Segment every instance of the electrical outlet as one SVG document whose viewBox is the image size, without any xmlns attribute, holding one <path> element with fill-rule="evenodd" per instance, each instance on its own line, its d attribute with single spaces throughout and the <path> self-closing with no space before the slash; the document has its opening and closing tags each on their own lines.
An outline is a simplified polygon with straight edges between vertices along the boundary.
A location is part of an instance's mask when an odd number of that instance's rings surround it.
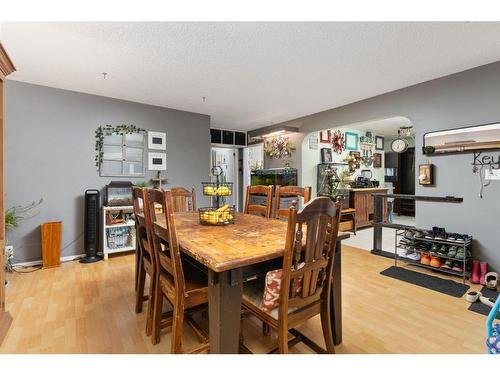
<svg viewBox="0 0 500 375">
<path fill-rule="evenodd" d="M 500 169 L 486 169 L 485 172 L 485 180 L 500 180 Z"/>
</svg>

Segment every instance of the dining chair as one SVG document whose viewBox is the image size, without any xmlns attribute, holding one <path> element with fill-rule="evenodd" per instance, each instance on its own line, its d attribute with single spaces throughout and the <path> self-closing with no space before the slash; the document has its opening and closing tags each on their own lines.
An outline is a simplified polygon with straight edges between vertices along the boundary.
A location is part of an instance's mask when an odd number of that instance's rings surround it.
<svg viewBox="0 0 500 375">
<path fill-rule="evenodd" d="M 146 333 L 148 336 L 152 334 L 153 311 L 154 304 L 153 297 L 155 274 L 156 269 L 155 264 L 153 248 L 149 228 L 148 230 L 146 218 L 148 212 L 148 208 L 146 204 L 147 196 L 147 189 L 134 187 L 132 191 L 137 243 L 136 261 L 137 265 L 137 273 L 136 304 L 135 309 L 136 313 L 141 313 L 143 308 L 143 302 L 149 299 L 148 306 L 146 324 Z M 146 274 L 149 276 L 149 292 L 147 296 L 144 296 Z"/>
<path fill-rule="evenodd" d="M 333 265 L 335 255 L 340 216 L 340 200 L 334 203 L 329 197 L 319 197 L 306 204 L 298 213 L 294 203 L 290 209 L 286 238 L 282 269 L 274 271 L 274 280 L 269 279 L 270 273 L 266 274 L 266 278 L 247 283 L 243 287 L 243 307 L 272 328 L 278 331 L 278 348 L 270 352 L 287 353 L 290 347 L 301 341 L 315 351 L 321 353 L 335 353 L 330 320 L 330 295 Z M 294 327 L 319 314 L 320 314 L 323 334 L 326 345 L 326 351 L 308 337 L 297 331 Z M 274 289 L 269 295 L 267 287 L 274 285 Z M 294 337 L 289 343 L 288 338 L 289 331 Z M 264 285 L 268 284 L 264 295 Z"/>
<path fill-rule="evenodd" d="M 175 187 L 170 189 L 173 200 L 173 208 L 174 212 L 196 212 L 196 198 L 195 189 L 196 188 L 192 187 L 191 191 L 183 187 Z"/>
<path fill-rule="evenodd" d="M 244 213 L 249 214 L 259 214 L 267 218 L 271 218 L 271 211 L 273 191 L 273 185 L 266 186 L 264 185 L 256 185 L 252 186 L 247 186 L 245 208 Z M 254 204 L 250 204 L 250 199 L 251 195 L 260 195 L 266 197 L 266 205 Z"/>
<path fill-rule="evenodd" d="M 284 197 L 299 197 L 299 196 L 303 198 L 303 205 L 310 201 L 311 195 L 311 187 L 309 186 L 302 187 L 296 186 L 281 186 L 277 185 L 275 191 L 275 197 L 274 212 L 275 210 L 274 216 L 276 219 L 280 219 L 284 217 L 288 218 L 290 212 L 289 207 L 285 208 L 281 208 L 281 198 Z"/>
<path fill-rule="evenodd" d="M 154 300 L 152 344 L 159 343 L 161 328 L 172 326 L 171 341 L 171 353 L 183 353 L 182 341 L 183 335 L 184 319 L 202 343 L 188 352 L 195 353 L 208 352 L 209 348 L 208 334 L 193 320 L 192 313 L 206 310 L 208 299 L 208 284 L 207 275 L 201 272 L 190 264 L 186 262 L 182 263 L 176 232 L 173 213 L 173 198 L 170 190 L 163 191 L 155 189 L 148 191 L 149 220 L 152 230 L 152 239 L 157 269 Z M 162 315 L 163 297 L 171 304 L 172 310 Z M 153 209 L 157 205 L 161 205 L 163 214 L 159 214 Z"/>
</svg>

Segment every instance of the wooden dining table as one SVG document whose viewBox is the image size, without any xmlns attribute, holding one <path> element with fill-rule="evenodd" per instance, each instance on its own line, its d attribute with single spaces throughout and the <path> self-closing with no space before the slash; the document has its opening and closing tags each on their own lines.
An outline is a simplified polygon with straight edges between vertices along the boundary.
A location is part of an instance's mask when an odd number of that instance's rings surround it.
<svg viewBox="0 0 500 375">
<path fill-rule="evenodd" d="M 234 224 L 219 226 L 200 225 L 198 213 L 174 213 L 174 218 L 178 242 L 182 252 L 205 266 L 208 271 L 209 319 L 210 353 L 238 353 L 240 336 L 240 320 L 244 270 L 251 266 L 257 265 L 263 262 L 283 257 L 287 228 L 286 221 L 265 218 L 236 212 Z M 349 237 L 348 233 L 339 233 L 333 273 L 331 307 L 331 316 L 334 341 L 336 345 L 342 342 L 341 260 L 341 241 Z"/>
</svg>

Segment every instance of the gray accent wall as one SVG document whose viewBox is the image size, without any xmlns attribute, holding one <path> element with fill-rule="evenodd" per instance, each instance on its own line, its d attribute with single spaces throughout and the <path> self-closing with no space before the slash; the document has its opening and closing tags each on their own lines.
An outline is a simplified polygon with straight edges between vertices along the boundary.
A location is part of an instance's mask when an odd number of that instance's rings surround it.
<svg viewBox="0 0 500 375">
<path fill-rule="evenodd" d="M 421 153 L 423 134 L 431 131 L 496 122 L 500 122 L 500 62 L 483 66 L 378 96 L 348 105 L 289 121 L 283 124 L 296 127 L 305 135 L 313 131 L 352 124 L 359 122 L 405 115 L 412 122 L 416 130 L 416 165 L 428 162 L 436 164 L 436 183 L 434 187 L 423 187 L 416 182 L 416 194 L 435 196 L 455 195 L 464 199 L 462 204 L 418 202 L 416 209 L 416 222 L 419 227 L 428 228 L 435 226 L 445 227 L 446 230 L 472 234 L 475 239 L 474 248 L 476 257 L 488 262 L 494 270 L 500 271 L 500 181 L 492 181 L 490 185 L 484 189 L 484 199 L 479 198 L 479 176 L 472 173 L 473 153 L 427 157 Z M 498 158 L 500 151 L 487 153 Z"/>
<path fill-rule="evenodd" d="M 14 245 L 16 262 L 29 261 L 41 259 L 40 234 L 40 224 L 47 221 L 63 221 L 62 257 L 84 253 L 83 242 L 84 204 L 83 194 L 86 189 L 101 189 L 112 180 L 143 181 L 152 178 L 155 172 L 149 172 L 142 179 L 99 177 L 94 161 L 95 151 L 94 132 L 99 125 L 131 124 L 147 130 L 166 132 L 167 144 L 167 168 L 168 186 L 196 186 L 200 204 L 203 203 L 200 182 L 208 176 L 210 153 L 210 116 L 199 114 L 46 87 L 7 80 L 6 113 L 6 207 L 25 204 L 43 198 L 45 202 L 39 207 L 40 214 L 31 219 L 24 221 L 18 229 L 7 233 L 9 244 Z"/>
</svg>

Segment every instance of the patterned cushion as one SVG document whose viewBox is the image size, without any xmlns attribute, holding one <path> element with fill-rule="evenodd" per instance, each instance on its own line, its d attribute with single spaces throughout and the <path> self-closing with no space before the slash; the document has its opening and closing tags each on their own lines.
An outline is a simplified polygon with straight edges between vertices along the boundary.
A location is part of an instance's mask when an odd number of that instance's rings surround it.
<svg viewBox="0 0 500 375">
<path fill-rule="evenodd" d="M 493 329 L 492 335 L 487 339 L 487 345 L 488 351 L 492 354 L 500 354 L 500 324 L 496 324 L 494 328 Z"/>
<path fill-rule="evenodd" d="M 261 309 L 268 313 L 279 306 L 279 298 L 281 286 L 282 274 L 282 269 L 267 272 L 265 279 L 265 285 L 262 302 Z M 302 277 L 298 279 L 295 292 L 299 294 L 302 290 Z M 304 264 L 303 263 L 299 265 L 298 269 L 302 268 Z"/>
<path fill-rule="evenodd" d="M 265 282 L 264 278 L 260 278 L 243 284 L 243 299 L 244 303 L 250 303 L 258 308 L 262 308 L 263 294 L 265 287 Z M 277 320 L 278 318 L 278 308 L 275 308 L 269 311 L 263 310 L 273 318 Z M 295 308 L 289 308 L 288 313 L 294 312 L 298 308 L 294 307 Z"/>
</svg>

